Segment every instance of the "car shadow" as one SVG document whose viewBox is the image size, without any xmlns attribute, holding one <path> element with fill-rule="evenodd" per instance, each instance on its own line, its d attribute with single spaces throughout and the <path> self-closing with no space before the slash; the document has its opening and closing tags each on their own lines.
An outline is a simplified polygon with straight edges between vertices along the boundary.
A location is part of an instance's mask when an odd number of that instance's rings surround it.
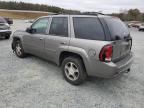
<svg viewBox="0 0 144 108">
<path fill-rule="evenodd" d="M 41 73 L 44 75 L 42 76 L 46 78 L 49 77 L 49 74 L 53 74 L 59 77 L 60 76 L 61 77 L 62 77 L 62 73 L 59 66 L 58 67 L 56 63 L 55 65 L 55 63 L 44 59 L 40 57 L 34 55 L 28 54 L 26 58 L 27 59 L 35 60 L 34 61 L 37 65 L 38 63 L 41 67 L 45 67 L 43 68 L 48 70 L 46 71 L 53 71 L 51 73 L 45 72 Z M 61 76 L 60 75 L 61 73 Z"/>
</svg>

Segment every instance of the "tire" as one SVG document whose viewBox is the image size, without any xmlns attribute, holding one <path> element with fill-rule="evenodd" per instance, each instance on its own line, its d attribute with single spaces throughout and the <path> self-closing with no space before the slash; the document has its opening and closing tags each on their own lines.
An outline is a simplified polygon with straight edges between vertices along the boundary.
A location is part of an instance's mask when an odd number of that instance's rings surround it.
<svg viewBox="0 0 144 108">
<path fill-rule="evenodd" d="M 67 82 L 71 83 L 73 85 L 79 85 L 81 84 L 86 80 L 87 76 L 84 65 L 81 59 L 77 57 L 68 57 L 64 59 L 62 63 L 61 68 L 63 72 L 63 75 Z"/>
<path fill-rule="evenodd" d="M 6 34 L 5 39 L 9 39 L 10 38 L 10 34 Z"/>
<path fill-rule="evenodd" d="M 17 57 L 22 58 L 26 57 L 26 53 L 24 51 L 22 46 L 21 41 L 17 40 L 15 43 L 14 50 Z"/>
</svg>

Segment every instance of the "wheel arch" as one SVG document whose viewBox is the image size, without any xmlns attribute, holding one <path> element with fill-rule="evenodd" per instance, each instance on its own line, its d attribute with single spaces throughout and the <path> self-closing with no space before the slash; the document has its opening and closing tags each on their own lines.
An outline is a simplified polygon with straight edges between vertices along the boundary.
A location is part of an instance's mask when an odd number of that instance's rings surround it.
<svg viewBox="0 0 144 108">
<path fill-rule="evenodd" d="M 86 71 L 87 74 L 86 64 L 84 63 L 86 62 L 84 58 L 83 59 L 83 55 L 82 57 L 81 54 L 73 52 L 68 51 L 64 51 L 60 53 L 59 60 L 59 64 L 57 65 L 61 66 L 62 63 L 65 58 L 70 57 L 76 57 L 82 60 L 83 65 Z"/>
<path fill-rule="evenodd" d="M 16 41 L 21 41 L 21 38 L 19 37 L 13 37 L 12 48 L 14 51 L 15 49 Z"/>
</svg>

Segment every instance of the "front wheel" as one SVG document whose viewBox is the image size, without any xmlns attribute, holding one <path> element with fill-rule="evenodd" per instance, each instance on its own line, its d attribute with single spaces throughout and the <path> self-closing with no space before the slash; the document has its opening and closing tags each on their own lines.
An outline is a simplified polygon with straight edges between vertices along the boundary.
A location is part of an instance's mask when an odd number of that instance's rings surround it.
<svg viewBox="0 0 144 108">
<path fill-rule="evenodd" d="M 16 41 L 15 46 L 14 50 L 15 48 L 15 53 L 18 57 L 23 58 L 27 55 L 25 53 L 22 46 L 21 41 L 17 40 L 19 41 Z"/>
<path fill-rule="evenodd" d="M 70 83 L 74 85 L 79 85 L 84 82 L 87 76 L 85 70 L 85 68 L 81 59 L 77 57 L 68 57 L 67 59 L 66 57 L 62 63 L 62 67 L 61 65 L 63 73 L 65 79 Z"/>
</svg>

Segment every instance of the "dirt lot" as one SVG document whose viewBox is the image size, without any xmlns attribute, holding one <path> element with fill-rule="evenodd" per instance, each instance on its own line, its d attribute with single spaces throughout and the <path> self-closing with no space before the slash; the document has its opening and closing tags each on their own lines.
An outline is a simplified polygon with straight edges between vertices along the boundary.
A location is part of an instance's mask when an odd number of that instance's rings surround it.
<svg viewBox="0 0 144 108">
<path fill-rule="evenodd" d="M 2 9 L 0 9 L 0 16 L 11 17 L 9 18 L 20 19 L 29 19 L 27 18 L 32 19 L 37 18 L 41 16 L 45 16 L 49 14 L 45 12 L 39 12 L 35 11 L 35 12 L 26 11 L 22 11 L 16 10 L 18 11 L 13 10 L 13 11 Z"/>
<path fill-rule="evenodd" d="M 131 29 L 131 34 L 133 38 L 133 43 L 134 61 L 130 73 L 126 74 L 114 79 L 89 78 L 83 85 L 77 86 L 73 86 L 65 81 L 63 77 L 59 68 L 55 65 L 51 63 L 34 56 L 30 56 L 26 58 L 22 59 L 17 58 L 13 53 L 11 49 L 11 40 L 5 40 L 1 39 L 0 42 L 0 108 L 143 108 L 144 106 L 144 47 L 144 32 L 139 32 L 135 29 Z M 14 26 L 11 27 L 14 32 L 16 29 L 24 29 L 31 24 L 29 24 L 19 20 L 20 21 L 14 21 Z"/>
</svg>

